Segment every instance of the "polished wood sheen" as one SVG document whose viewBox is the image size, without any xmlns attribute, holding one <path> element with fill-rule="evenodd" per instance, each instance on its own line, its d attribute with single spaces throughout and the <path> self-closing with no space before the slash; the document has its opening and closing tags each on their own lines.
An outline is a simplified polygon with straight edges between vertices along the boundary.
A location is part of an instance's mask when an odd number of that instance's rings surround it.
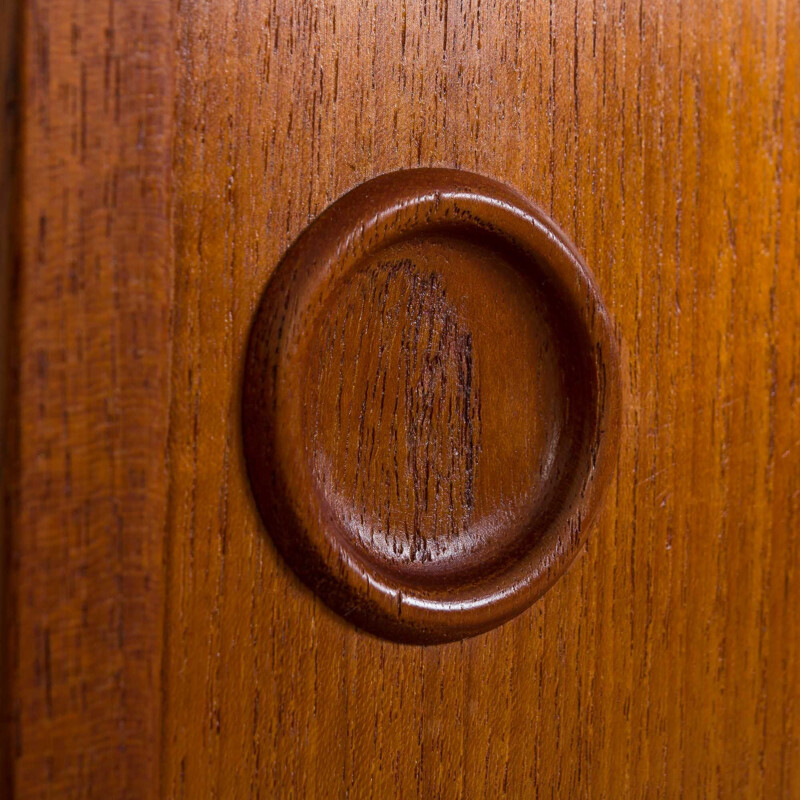
<svg viewBox="0 0 800 800">
<path fill-rule="evenodd" d="M 243 388 L 244 451 L 255 496 L 269 532 L 295 571 L 339 613 L 368 630 L 403 641 L 435 643 L 480 633 L 510 618 L 538 598 L 567 567 L 584 541 L 617 452 L 620 394 L 617 353 L 610 321 L 590 275 L 570 243 L 546 216 L 501 183 L 459 170 L 419 169 L 390 173 L 367 182 L 333 204 L 292 245 L 267 286 L 251 334 Z"/>
<path fill-rule="evenodd" d="M 800 124 L 800 6 L 795 0 L 597 1 L 403 0 L 364 4 L 345 0 L 30 0 L 20 8 L 18 105 L 17 174 L 12 267 L 6 455 L 4 461 L 3 604 L 3 797 L 267 798 L 800 797 Z M 248 483 L 240 414 L 248 338 L 266 285 L 293 241 L 338 198 L 377 175 L 417 167 L 445 167 L 477 172 L 513 188 L 551 217 L 586 258 L 614 325 L 625 398 L 619 453 L 605 502 L 574 563 L 539 601 L 503 626 L 457 643 L 421 647 L 378 639 L 341 619 L 295 576 L 267 534 Z"/>
<path fill-rule="evenodd" d="M 8 348 L 7 398 L 3 440 L 2 633 L 0 644 L 3 685 L 0 798 L 154 797 L 158 794 L 164 592 L 165 523 L 169 482 L 166 464 L 173 273 L 169 195 L 174 94 L 172 17 L 168 3 L 156 0 L 121 3 L 11 0 L 0 4 L 0 37 L 17 45 L 2 87 L 12 97 L 3 107 L 4 127 L 15 136 L 11 152 L 13 200 L 1 230 L 10 234 L 0 248 L 11 247 L 3 274 L 10 307 L 3 345 Z"/>
</svg>

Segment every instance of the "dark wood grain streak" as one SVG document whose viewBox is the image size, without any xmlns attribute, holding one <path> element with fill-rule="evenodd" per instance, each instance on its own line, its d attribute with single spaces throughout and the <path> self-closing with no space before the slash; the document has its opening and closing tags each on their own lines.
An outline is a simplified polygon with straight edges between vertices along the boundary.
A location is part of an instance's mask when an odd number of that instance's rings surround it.
<svg viewBox="0 0 800 800">
<path fill-rule="evenodd" d="M 19 7 L 17 3 L 5 3 L 0 8 L 0 147 L 0 487 L 8 486 L 9 471 L 17 446 L 15 430 L 5 421 L 14 417 L 15 380 L 10 370 L 10 355 L 15 350 L 16 334 L 14 298 L 16 294 L 13 259 L 18 248 L 16 235 L 18 219 L 16 211 L 19 194 L 17 175 L 17 145 L 19 133 L 19 67 L 18 44 L 20 32 Z M 0 796 L 11 796 L 13 784 L 13 697 L 10 677 L 13 663 L 13 654 L 10 645 L 16 624 L 13 594 L 8 578 L 11 557 L 10 508 L 4 491 L 0 520 Z"/>
<path fill-rule="evenodd" d="M 172 10 L 169 2 L 142 0 L 127 3 L 38 0 L 20 5 L 21 134 L 15 152 L 21 189 L 14 215 L 19 227 L 10 278 L 15 287 L 11 361 L 12 394 L 7 426 L 14 444 L 7 452 L 5 489 L 8 602 L 14 622 L 4 630 L 3 646 L 11 669 L 3 678 L 11 704 L 3 709 L 5 738 L 12 755 L 5 778 L 17 797 L 154 797 L 158 794 L 163 618 L 163 543 L 167 493 L 166 446 L 169 383 L 169 321 L 173 281 L 169 197 L 174 96 Z"/>
<path fill-rule="evenodd" d="M 376 531 L 392 554 L 423 564 L 447 553 L 467 531 L 475 507 L 474 488 L 476 464 L 481 446 L 481 392 L 473 357 L 472 334 L 464 328 L 436 272 L 421 272 L 409 258 L 379 261 L 373 268 L 356 275 L 348 292 L 349 301 L 333 309 L 330 316 L 322 320 L 314 374 L 315 397 L 309 396 L 316 449 L 311 453 L 318 481 L 331 480 L 330 494 L 342 505 L 351 506 L 357 520 L 374 520 Z M 354 461 L 331 464 L 324 438 L 332 439 L 342 454 L 352 454 Z M 336 415 L 325 414 L 319 399 L 326 394 L 336 399 Z M 386 447 L 387 457 L 382 461 L 375 457 L 376 448 Z M 364 386 L 356 384 L 358 374 L 365 374 Z M 423 528 L 439 534 L 426 538 Z M 405 473 L 412 476 L 410 483 L 400 479 Z"/>
<path fill-rule="evenodd" d="M 176 249 L 168 605 L 162 793 L 178 797 L 275 796 L 495 797 L 500 796 L 800 796 L 800 577 L 798 543 L 800 452 L 800 244 L 798 240 L 800 88 L 800 9 L 796 2 L 470 2 L 377 4 L 187 0 L 178 7 L 179 68 L 176 151 Z M 336 197 L 375 174 L 420 164 L 472 169 L 513 185 L 552 215 L 579 247 L 593 270 L 619 330 L 630 402 L 615 486 L 584 556 L 539 604 L 499 630 L 463 643 L 423 649 L 376 641 L 347 626 L 304 591 L 265 538 L 246 485 L 235 418 L 246 337 L 264 281 L 294 238 Z"/>
</svg>

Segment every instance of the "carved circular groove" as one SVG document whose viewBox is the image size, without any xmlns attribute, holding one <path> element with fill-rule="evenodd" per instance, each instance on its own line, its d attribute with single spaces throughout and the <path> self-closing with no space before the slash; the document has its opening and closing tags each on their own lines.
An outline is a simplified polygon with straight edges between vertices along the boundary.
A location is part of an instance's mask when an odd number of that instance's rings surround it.
<svg viewBox="0 0 800 800">
<path fill-rule="evenodd" d="M 401 641 L 440 642 L 474 635 L 502 623 L 529 606 L 563 573 L 581 546 L 614 462 L 619 429 L 620 399 L 617 355 L 610 321 L 593 280 L 574 247 L 547 216 L 509 188 L 486 178 L 456 170 L 418 169 L 380 176 L 345 195 L 313 222 L 287 252 L 265 290 L 251 333 L 243 389 L 244 450 L 253 493 L 267 529 L 290 566 L 334 611 L 371 632 Z"/>
</svg>

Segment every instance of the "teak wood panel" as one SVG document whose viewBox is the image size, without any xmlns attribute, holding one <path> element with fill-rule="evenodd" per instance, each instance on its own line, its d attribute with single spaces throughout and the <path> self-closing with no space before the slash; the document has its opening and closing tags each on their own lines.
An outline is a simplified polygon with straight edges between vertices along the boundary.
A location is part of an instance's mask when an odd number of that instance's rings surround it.
<svg viewBox="0 0 800 800">
<path fill-rule="evenodd" d="M 182 797 L 333 796 L 800 796 L 800 242 L 800 8 L 796 2 L 555 2 L 264 3 L 227 0 L 115 3 L 37 0 L 24 11 L 20 253 L 12 358 L 19 370 L 9 430 L 16 431 L 6 602 L 13 612 L 8 765 L 20 796 L 78 794 Z M 418 165 L 460 166 L 509 183 L 550 213 L 582 250 L 616 322 L 628 400 L 616 479 L 584 553 L 543 600 L 501 629 L 458 644 L 422 648 L 386 643 L 350 627 L 305 590 L 277 555 L 260 522 L 245 477 L 238 415 L 245 344 L 259 295 L 281 255 L 314 216 L 345 191 L 381 172 Z M 114 203 L 103 189 L 116 168 L 131 193 Z M 173 169 L 164 159 L 172 113 Z M 156 183 L 143 193 L 139 165 Z M 131 620 L 131 636 L 119 637 L 120 620 Z M 161 445 L 168 424 L 167 478 Z M 162 380 L 169 363 L 169 413 Z"/>
<path fill-rule="evenodd" d="M 5 217 L 10 233 L 10 258 L 3 277 L 9 283 L 11 324 L 2 334 L 9 350 L 8 393 L 3 459 L 3 634 L 0 646 L 3 680 L 1 797 L 144 797 L 157 795 L 161 717 L 164 526 L 169 479 L 165 464 L 169 407 L 169 350 L 173 281 L 169 200 L 174 92 L 172 14 L 168 4 L 158 0 L 119 2 L 37 0 L 29 3 L 3 2 L 0 18 L 13 20 L 0 34 L 18 45 L 19 56 L 4 62 L 4 129 L 14 138 L 14 205 Z"/>
</svg>

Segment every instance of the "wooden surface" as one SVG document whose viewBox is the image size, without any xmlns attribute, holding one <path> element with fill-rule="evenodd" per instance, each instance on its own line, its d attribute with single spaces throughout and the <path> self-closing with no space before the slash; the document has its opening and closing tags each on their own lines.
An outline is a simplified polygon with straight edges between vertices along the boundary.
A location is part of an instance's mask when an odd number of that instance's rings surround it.
<svg viewBox="0 0 800 800">
<path fill-rule="evenodd" d="M 123 4 L 40 0 L 26 5 L 22 255 L 20 269 L 17 481 L 11 494 L 14 598 L 19 635 L 12 731 L 19 796 L 84 794 L 150 796 L 179 797 L 194 797 L 800 796 L 800 277 L 799 264 L 800 8 L 795 0 L 608 3 L 405 2 L 373 4 L 186 0 L 175 4 L 176 84 L 169 87 L 170 21 L 167 4 L 152 0 Z M 586 256 L 615 321 L 630 398 L 610 501 L 571 570 L 529 611 L 498 630 L 460 644 L 423 648 L 381 642 L 350 627 L 301 586 L 265 536 L 245 479 L 237 411 L 246 340 L 259 295 L 282 254 L 313 217 L 341 194 L 376 174 L 420 164 L 472 169 L 510 184 L 550 213 Z M 164 153 L 172 108 L 176 113 L 173 174 L 174 296 L 170 301 Z M 162 474 L 166 308 L 172 312 L 168 480 Z M 162 709 L 158 707 L 160 547 L 164 542 L 167 572 Z M 169 491 L 166 531 L 160 512 Z"/>
<path fill-rule="evenodd" d="M 241 3 L 181 3 L 177 21 L 180 50 L 175 168 L 176 256 L 163 782 L 164 796 L 336 796 L 459 797 L 548 795 L 800 796 L 800 659 L 798 550 L 800 451 L 800 276 L 797 265 L 800 10 L 797 3 L 400 3 L 361 8 L 354 3 Z M 312 217 L 342 193 L 377 173 L 418 165 L 445 165 L 475 170 L 507 182 L 551 213 L 584 253 L 616 321 L 632 398 L 611 502 L 574 567 L 535 608 L 499 630 L 460 644 L 424 649 L 384 643 L 345 625 L 298 583 L 265 537 L 244 479 L 237 413 L 245 344 L 258 297 L 280 257 Z"/>
<path fill-rule="evenodd" d="M 6 420 L 9 408 L 11 378 L 9 368 L 13 325 L 12 280 L 13 251 L 12 232 L 15 228 L 16 216 L 13 211 L 17 199 L 16 152 L 19 130 L 19 96 L 18 65 L 19 13 L 15 3 L 6 3 L 0 7 L 0 129 L 0 486 L 5 487 L 9 479 L 8 463 L 10 426 L 1 421 Z M 4 503 L 0 516 L 0 643 L 0 756 L 0 796 L 10 796 L 13 754 L 11 743 L 9 710 L 12 702 L 11 671 L 11 654 L 6 633 L 14 624 L 8 585 L 8 567 L 11 550 L 7 505 Z"/>
<path fill-rule="evenodd" d="M 132 3 L 38 0 L 20 4 L 22 23 L 18 61 L 21 139 L 14 155 L 20 180 L 12 220 L 15 242 L 10 272 L 14 317 L 10 335 L 11 389 L 4 485 L 4 571 L 6 575 L 2 648 L 9 673 L 4 677 L 3 748 L 7 758 L 0 797 L 156 797 L 159 772 L 160 693 L 163 629 L 163 548 L 168 478 L 165 466 L 168 415 L 169 325 L 173 281 L 169 195 L 174 46 L 169 5 L 159 0 L 138 0 Z"/>
<path fill-rule="evenodd" d="M 619 357 L 611 320 L 587 268 L 550 218 L 506 186 L 463 170 L 421 168 L 391 172 L 364 183 L 327 208 L 292 245 L 269 280 L 253 323 L 242 381 L 242 436 L 251 488 L 266 530 L 289 565 L 328 605 L 353 624 L 394 640 L 415 643 L 442 643 L 485 632 L 525 610 L 561 576 L 582 547 L 616 460 L 620 421 Z"/>
</svg>

